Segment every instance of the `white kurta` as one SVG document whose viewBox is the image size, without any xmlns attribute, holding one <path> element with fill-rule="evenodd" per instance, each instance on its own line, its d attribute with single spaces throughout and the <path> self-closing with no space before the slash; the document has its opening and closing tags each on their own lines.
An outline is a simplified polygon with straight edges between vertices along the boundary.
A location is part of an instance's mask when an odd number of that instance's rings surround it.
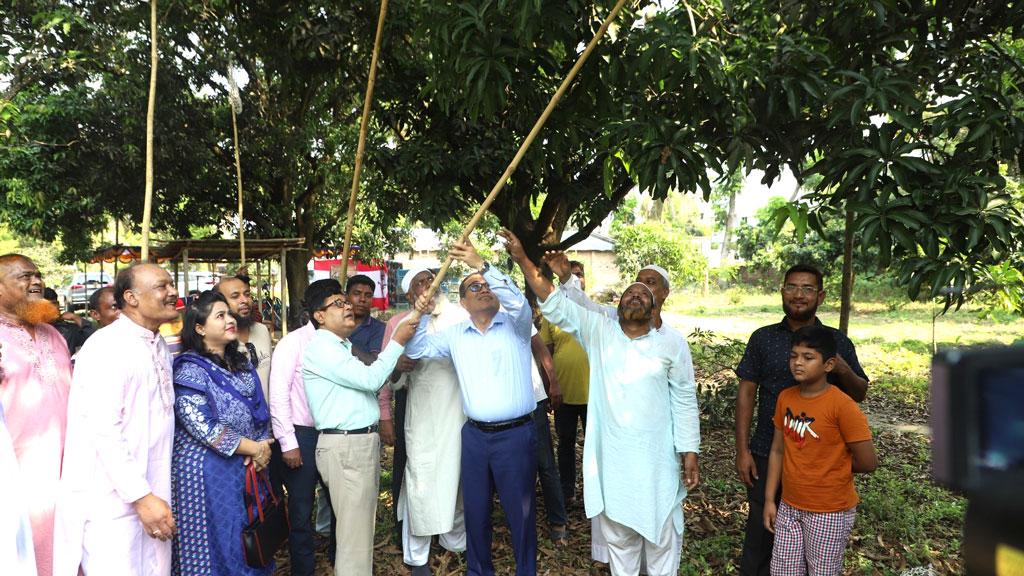
<svg viewBox="0 0 1024 576">
<path fill-rule="evenodd" d="M 461 455 L 461 429 L 466 419 L 463 411 L 458 379 L 451 358 L 436 359 L 422 358 L 411 373 L 404 375 L 392 388 L 408 387 L 405 427 L 407 462 L 398 504 L 400 518 L 407 506 L 411 533 L 419 537 L 447 533 L 453 529 L 459 490 Z M 461 307 L 441 302 L 428 324 L 428 333 L 437 333 L 466 319 L 467 315 Z M 391 319 L 388 328 L 389 336 L 408 313 Z"/>
<path fill-rule="evenodd" d="M 635 531 L 649 541 L 655 542 L 670 517 L 678 535 L 683 529 L 681 502 L 687 493 L 680 479 L 680 454 L 699 450 L 699 418 L 692 364 L 688 347 L 673 336 L 654 330 L 639 338 L 628 338 L 616 321 L 570 302 L 561 290 L 557 290 L 539 307 L 546 318 L 579 340 L 590 358 L 590 390 L 583 462 L 585 513 L 592 518 L 603 512 L 608 518 Z"/>
<path fill-rule="evenodd" d="M 163 339 L 124 316 L 92 336 L 78 353 L 69 402 L 68 433 L 65 449 L 55 531 L 55 576 L 76 576 L 80 563 L 87 576 L 113 574 L 120 576 L 167 576 L 171 570 L 171 541 L 162 542 L 147 535 L 131 503 L 151 493 L 171 504 L 171 460 L 174 425 L 171 356 Z"/>
<path fill-rule="evenodd" d="M 252 344 L 256 350 L 257 359 L 250 359 L 259 374 L 261 388 L 264 394 L 264 399 L 269 399 L 269 388 L 271 365 L 273 349 L 272 342 L 272 338 L 268 328 L 263 323 L 253 323 L 250 328 L 249 338 L 248 342 Z M 244 345 L 240 345 L 240 349 L 248 358 L 248 348 Z"/>
</svg>

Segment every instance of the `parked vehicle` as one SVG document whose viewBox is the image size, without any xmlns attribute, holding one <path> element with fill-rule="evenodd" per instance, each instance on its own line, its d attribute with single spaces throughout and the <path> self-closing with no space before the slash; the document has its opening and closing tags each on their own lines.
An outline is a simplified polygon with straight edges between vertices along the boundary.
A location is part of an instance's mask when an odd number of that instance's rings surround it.
<svg viewBox="0 0 1024 576">
<path fill-rule="evenodd" d="M 80 272 L 74 274 L 70 285 L 65 289 L 66 295 L 66 306 L 67 310 L 73 311 L 80 308 L 87 308 L 89 297 L 97 290 L 106 286 L 113 284 L 113 278 L 109 275 L 103 272 Z"/>
<path fill-rule="evenodd" d="M 188 293 L 201 292 L 214 288 L 219 280 L 218 275 L 212 272 L 189 272 L 187 278 L 187 291 L 185 284 L 186 274 L 180 271 L 177 275 L 176 287 L 179 297 L 186 297 Z"/>
</svg>

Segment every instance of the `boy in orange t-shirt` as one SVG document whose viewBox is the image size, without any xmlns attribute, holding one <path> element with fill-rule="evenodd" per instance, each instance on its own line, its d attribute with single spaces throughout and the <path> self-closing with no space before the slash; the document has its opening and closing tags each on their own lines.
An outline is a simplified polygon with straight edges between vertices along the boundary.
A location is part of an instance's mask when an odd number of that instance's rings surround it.
<svg viewBox="0 0 1024 576">
<path fill-rule="evenodd" d="M 798 385 L 784 390 L 778 397 L 774 419 L 775 431 L 769 458 L 764 515 L 765 527 L 775 535 L 771 567 L 772 576 L 837 575 L 842 573 L 844 550 L 854 523 L 858 498 L 853 481 L 853 473 L 869 473 L 877 467 L 877 459 L 866 418 L 851 398 L 827 382 L 826 377 L 835 365 L 836 343 L 834 335 L 822 326 L 807 326 L 795 332 L 791 340 L 790 369 Z M 774 499 L 782 479 L 782 500 L 777 509 Z"/>
</svg>

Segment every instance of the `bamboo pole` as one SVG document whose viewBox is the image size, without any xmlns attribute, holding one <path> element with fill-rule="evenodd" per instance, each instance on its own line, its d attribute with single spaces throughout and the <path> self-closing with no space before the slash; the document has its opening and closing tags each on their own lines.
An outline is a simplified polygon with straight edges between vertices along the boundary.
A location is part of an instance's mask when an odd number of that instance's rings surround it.
<svg viewBox="0 0 1024 576">
<path fill-rule="evenodd" d="M 463 231 L 459 241 L 464 244 L 485 213 L 507 182 L 571 83 L 624 5 L 627 0 L 619 0 L 613 8 L 566 76 L 518 150 L 514 157 Z M 427 292 L 428 297 L 432 297 L 444 279 L 454 259 L 449 255 L 442 265 Z M 412 322 L 418 321 L 421 315 L 418 310 L 413 309 L 410 316 Z"/>
<path fill-rule="evenodd" d="M 388 0 L 382 0 L 377 25 L 376 32 L 363 108 L 358 142 L 349 201 L 344 239 L 341 271 L 339 280 L 344 284 L 347 278 L 347 271 L 358 189 L 365 149 L 365 142 L 369 116 L 374 88 L 377 64 L 382 37 L 383 26 L 387 10 Z"/>
<path fill-rule="evenodd" d="M 157 9 L 156 0 L 150 0 L 151 14 L 151 65 L 147 113 L 146 142 L 145 191 L 144 209 L 142 227 L 142 236 L 141 259 L 144 262 L 149 260 L 150 227 L 152 209 L 153 181 L 153 152 L 155 103 L 158 56 L 157 51 Z"/>
<path fill-rule="evenodd" d="M 289 299 L 286 272 L 286 249 L 282 248 L 280 252 L 280 282 L 281 304 L 281 312 L 280 316 L 282 337 L 286 336 L 288 332 L 287 320 Z M 271 299 L 271 309 L 273 317 L 273 302 Z"/>
<path fill-rule="evenodd" d="M 243 207 L 243 196 L 242 175 L 240 163 L 240 149 L 237 125 L 237 115 L 241 108 L 241 101 L 232 71 L 230 67 L 227 73 L 229 86 L 229 102 L 230 106 L 233 132 L 234 152 L 238 198 L 238 231 L 239 237 L 241 266 L 245 267 L 246 261 Z"/>
<path fill-rule="evenodd" d="M 244 231 L 243 208 L 243 197 L 242 176 L 240 164 L 240 158 L 236 114 L 235 108 L 232 104 L 231 109 L 232 123 L 234 139 L 234 150 L 236 169 L 236 175 L 238 194 L 238 230 L 240 245 L 240 250 L 241 266 L 246 266 L 245 236 Z"/>
</svg>

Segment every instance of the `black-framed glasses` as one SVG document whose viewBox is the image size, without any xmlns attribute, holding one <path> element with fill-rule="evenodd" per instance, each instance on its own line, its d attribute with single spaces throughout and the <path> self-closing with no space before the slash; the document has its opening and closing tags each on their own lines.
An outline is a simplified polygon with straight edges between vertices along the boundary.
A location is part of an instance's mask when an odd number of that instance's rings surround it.
<svg viewBox="0 0 1024 576">
<path fill-rule="evenodd" d="M 320 311 L 324 311 L 333 306 L 337 308 L 343 309 L 349 303 L 343 298 L 339 298 L 319 308 Z"/>
<path fill-rule="evenodd" d="M 478 293 L 485 288 L 490 291 L 489 283 L 484 282 L 474 282 L 467 286 L 467 291 L 474 293 Z"/>
<path fill-rule="evenodd" d="M 807 285 L 800 286 L 792 284 L 787 284 L 782 287 L 783 292 L 788 295 L 794 295 L 799 293 L 805 296 L 812 296 L 818 293 L 819 288 Z"/>
</svg>

